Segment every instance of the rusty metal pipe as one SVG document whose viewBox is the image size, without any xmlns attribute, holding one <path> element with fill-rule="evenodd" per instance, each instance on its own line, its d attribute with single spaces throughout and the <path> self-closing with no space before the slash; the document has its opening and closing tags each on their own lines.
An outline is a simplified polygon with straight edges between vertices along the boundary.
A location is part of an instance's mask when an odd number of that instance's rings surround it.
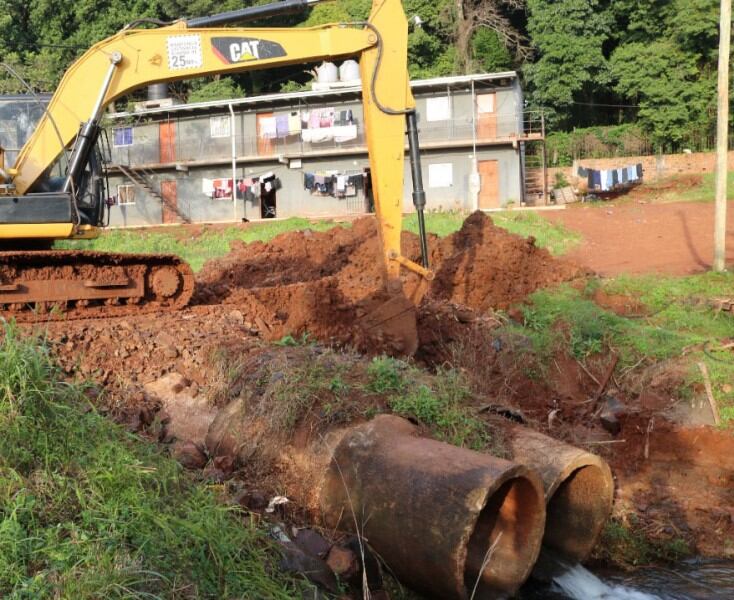
<svg viewBox="0 0 734 600">
<path fill-rule="evenodd" d="M 513 594 L 529 575 L 539 551 L 545 522 L 545 506 L 541 481 L 533 471 L 524 466 L 419 436 L 417 428 L 402 418 L 382 414 L 366 424 L 345 431 L 331 450 L 331 458 L 320 492 L 321 511 L 327 525 L 355 531 L 363 536 L 403 583 L 434 598 L 466 600 L 498 598 Z"/>
<path fill-rule="evenodd" d="M 611 470 L 605 461 L 598 456 L 527 428 L 513 425 L 503 425 L 512 460 L 525 465 L 538 472 L 542 478 L 547 505 L 546 527 L 543 542 L 544 547 L 573 561 L 583 561 L 588 557 L 596 543 L 611 512 L 614 492 L 614 484 Z"/>
</svg>

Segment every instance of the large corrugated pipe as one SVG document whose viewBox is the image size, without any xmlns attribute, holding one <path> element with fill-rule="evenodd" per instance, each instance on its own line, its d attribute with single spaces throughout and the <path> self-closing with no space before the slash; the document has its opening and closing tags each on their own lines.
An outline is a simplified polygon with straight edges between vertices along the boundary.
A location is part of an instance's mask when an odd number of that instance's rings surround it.
<svg viewBox="0 0 734 600">
<path fill-rule="evenodd" d="M 542 483 L 533 471 L 524 466 L 422 437 L 410 422 L 395 416 L 382 415 L 363 425 L 347 430 L 332 449 L 331 459 L 320 493 L 321 510 L 327 525 L 352 530 L 363 536 L 400 580 L 412 588 L 435 598 L 467 600 L 498 598 L 513 594 L 529 575 L 538 555 L 544 530 L 545 508 Z"/>
<path fill-rule="evenodd" d="M 612 473 L 606 462 L 598 456 L 524 427 L 504 424 L 506 440 L 513 461 L 523 464 L 538 472 L 543 481 L 547 505 L 547 515 L 543 545 L 550 552 L 543 552 L 543 559 L 548 558 L 547 554 L 560 555 L 569 561 L 583 561 L 588 557 L 597 542 L 612 509 L 614 490 Z M 535 574 L 542 576 L 547 560 L 541 560 Z"/>
</svg>

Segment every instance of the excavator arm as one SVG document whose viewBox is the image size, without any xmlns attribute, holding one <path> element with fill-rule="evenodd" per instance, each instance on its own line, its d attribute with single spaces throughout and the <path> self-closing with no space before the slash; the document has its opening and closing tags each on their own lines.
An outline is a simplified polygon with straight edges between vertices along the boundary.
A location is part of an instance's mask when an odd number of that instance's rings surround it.
<svg viewBox="0 0 734 600">
<path fill-rule="evenodd" d="M 360 60 L 365 129 L 383 258 L 386 291 L 398 301 L 367 319 L 375 328 L 408 310 L 400 278 L 401 267 L 430 279 L 422 211 L 425 202 L 422 188 L 414 107 L 407 71 L 407 23 L 400 0 L 374 0 L 367 23 L 339 23 L 309 28 L 280 28 L 210 27 L 288 12 L 311 5 L 319 0 L 287 0 L 223 14 L 181 21 L 153 29 L 127 28 L 93 46 L 67 70 L 35 131 L 20 152 L 14 166 L 7 170 L 6 192 L 11 189 L 15 202 L 63 201 L 64 194 L 74 203 L 82 172 L 87 169 L 100 131 L 103 111 L 108 104 L 137 89 L 151 84 L 354 56 Z M 71 210 L 69 222 L 37 223 L 10 222 L 5 218 L 2 203 L 9 198 L 0 194 L 0 238 L 92 237 L 103 223 L 100 217 L 79 218 L 79 210 Z M 400 254 L 402 214 L 406 121 L 409 137 L 415 201 L 419 213 L 424 263 L 420 266 Z M 57 158 L 71 147 L 65 181 L 49 186 L 49 173 Z"/>
</svg>

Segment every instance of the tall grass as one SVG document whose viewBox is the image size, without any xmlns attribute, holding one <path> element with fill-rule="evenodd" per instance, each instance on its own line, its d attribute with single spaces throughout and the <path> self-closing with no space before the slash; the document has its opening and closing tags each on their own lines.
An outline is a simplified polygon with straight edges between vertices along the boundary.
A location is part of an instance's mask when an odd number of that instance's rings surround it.
<svg viewBox="0 0 734 600">
<path fill-rule="evenodd" d="M 716 396 L 721 406 L 722 417 L 728 421 L 734 420 L 734 362 L 732 352 L 718 350 L 734 339 L 734 316 L 729 312 L 718 311 L 712 303 L 712 299 L 731 297 L 734 284 L 734 275 L 710 273 L 685 277 L 627 276 L 603 282 L 591 282 L 585 291 L 566 286 L 534 293 L 522 307 L 524 322 L 522 326 L 510 326 L 529 338 L 540 364 L 550 364 L 552 356 L 561 347 L 579 360 L 611 350 L 619 354 L 624 371 L 635 365 L 653 364 L 672 360 L 687 366 L 683 386 L 678 390 L 679 398 L 688 398 L 702 388 L 702 377 L 695 364 L 701 360 L 707 364 Z M 593 301 L 593 292 L 599 287 L 609 294 L 621 294 L 638 300 L 641 304 L 640 315 L 621 316 L 601 307 Z"/>
<path fill-rule="evenodd" d="M 0 548 L 0 598 L 259 598 L 288 599 L 297 594 L 296 584 L 278 575 L 266 536 L 237 509 L 220 504 L 210 489 L 198 484 L 155 447 L 135 437 L 98 415 L 85 399 L 83 385 L 64 383 L 43 340 L 23 338 L 11 323 L 0 327 Z"/>
</svg>

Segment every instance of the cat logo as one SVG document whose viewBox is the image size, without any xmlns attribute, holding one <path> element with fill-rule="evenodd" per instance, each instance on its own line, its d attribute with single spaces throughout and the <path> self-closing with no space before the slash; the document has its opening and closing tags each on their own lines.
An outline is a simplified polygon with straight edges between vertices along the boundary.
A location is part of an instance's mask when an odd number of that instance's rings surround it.
<svg viewBox="0 0 734 600">
<path fill-rule="evenodd" d="M 283 57 L 287 55 L 285 51 L 281 45 L 272 41 L 255 38 L 241 37 L 216 37 L 212 39 L 212 49 L 215 55 L 226 64 L 234 64 L 274 58 Z"/>
</svg>

